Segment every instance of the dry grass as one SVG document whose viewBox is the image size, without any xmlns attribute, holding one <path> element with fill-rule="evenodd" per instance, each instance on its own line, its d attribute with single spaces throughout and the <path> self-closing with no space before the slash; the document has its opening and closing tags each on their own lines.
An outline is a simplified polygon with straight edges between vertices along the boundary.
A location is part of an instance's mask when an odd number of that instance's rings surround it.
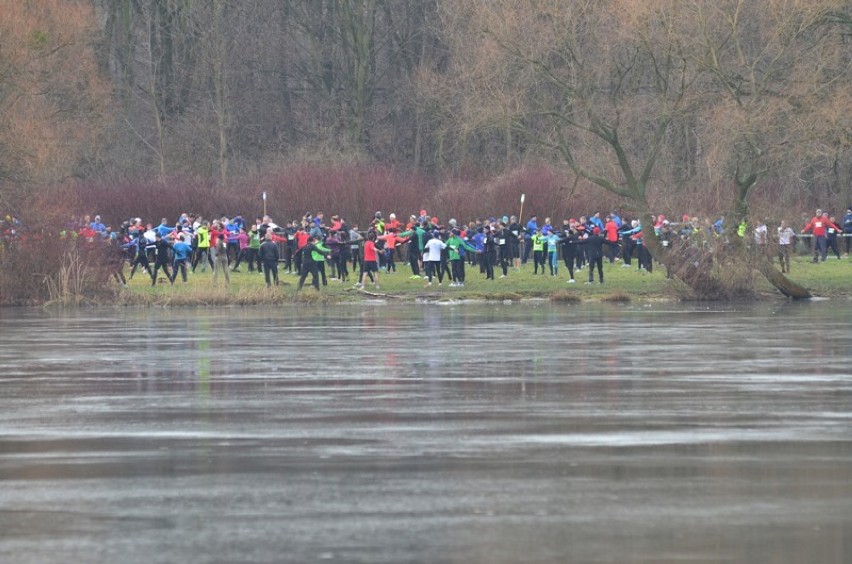
<svg viewBox="0 0 852 564">
<path fill-rule="evenodd" d="M 334 303 L 338 301 L 337 297 L 312 290 L 304 290 L 300 292 L 293 292 L 282 287 L 268 288 L 262 286 L 232 287 L 196 286 L 183 286 L 178 282 L 175 287 L 168 285 L 157 291 L 147 292 L 124 291 L 117 298 L 117 305 L 134 306 L 177 307 L 200 306 L 206 307 L 225 306 L 278 306 L 296 303 L 309 304 Z"/>
<path fill-rule="evenodd" d="M 617 290 L 601 298 L 601 301 L 611 303 L 628 303 L 632 301 L 632 297 L 627 293 L 621 290 Z"/>
<path fill-rule="evenodd" d="M 570 292 L 566 290 L 560 290 L 550 295 L 550 300 L 554 302 L 566 304 L 576 304 L 582 301 L 580 297 L 575 293 Z"/>
<path fill-rule="evenodd" d="M 75 248 L 61 256 L 59 267 L 55 272 L 45 275 L 44 280 L 48 293 L 49 303 L 54 303 L 66 305 L 79 304 L 86 299 L 85 292 L 90 274 L 90 268 Z"/>
<path fill-rule="evenodd" d="M 292 301 L 296 303 L 307 304 L 325 304 L 336 303 L 340 301 L 338 298 L 327 293 L 319 292 L 313 289 L 304 289 L 292 295 Z"/>
<path fill-rule="evenodd" d="M 238 306 L 257 305 L 280 305 L 292 302 L 290 295 L 277 289 L 272 289 L 253 287 L 239 288 L 235 292 L 226 287 L 190 286 L 179 289 L 182 291 L 169 291 L 173 288 L 169 286 L 162 291 L 150 292 L 122 292 L 117 300 L 119 305 L 174 307 L 195 306 L 227 306 L 234 305 Z"/>
</svg>

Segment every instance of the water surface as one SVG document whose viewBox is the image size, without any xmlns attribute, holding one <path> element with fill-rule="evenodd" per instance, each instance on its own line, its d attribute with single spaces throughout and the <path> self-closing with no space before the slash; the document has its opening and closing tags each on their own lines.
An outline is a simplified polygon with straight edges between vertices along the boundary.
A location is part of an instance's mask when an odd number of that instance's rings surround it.
<svg viewBox="0 0 852 564">
<path fill-rule="evenodd" d="M 850 302 L 737 306 L 603 305 L 429 305 L 254 309 L 100 309 L 58 313 L 32 309 L 0 309 L 0 561 L 9 562 L 659 562 L 852 562 L 852 309 Z"/>
</svg>

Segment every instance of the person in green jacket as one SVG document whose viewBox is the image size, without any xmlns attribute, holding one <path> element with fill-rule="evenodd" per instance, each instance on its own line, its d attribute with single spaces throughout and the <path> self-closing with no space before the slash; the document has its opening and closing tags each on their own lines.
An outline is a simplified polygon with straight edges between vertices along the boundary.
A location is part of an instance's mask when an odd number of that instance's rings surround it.
<svg viewBox="0 0 852 564">
<path fill-rule="evenodd" d="M 248 258 L 249 270 L 250 272 L 254 271 L 254 264 L 257 263 L 257 272 L 262 274 L 262 266 L 259 254 L 259 251 L 261 243 L 260 234 L 257 225 L 252 225 L 249 234 Z"/>
<path fill-rule="evenodd" d="M 452 287 L 464 287 L 465 283 L 465 273 L 464 262 L 462 253 L 466 251 L 474 253 L 478 252 L 475 248 L 463 240 L 458 229 L 454 229 L 446 243 L 454 281 L 449 284 Z"/>
<path fill-rule="evenodd" d="M 312 284 L 316 290 L 319 290 L 319 281 L 320 265 L 324 265 L 326 259 L 332 251 L 319 243 L 313 236 L 309 236 L 307 245 L 302 250 L 302 267 L 300 279 L 298 284 L 297 291 L 302 289 L 304 283 L 309 273 L 312 275 Z"/>
<path fill-rule="evenodd" d="M 406 231 L 399 233 L 398 238 L 409 238 L 408 245 L 408 259 L 412 272 L 411 279 L 420 279 L 420 271 L 421 273 L 420 263 L 424 248 L 426 233 L 421 224 L 414 224 L 411 228 Z"/>
</svg>

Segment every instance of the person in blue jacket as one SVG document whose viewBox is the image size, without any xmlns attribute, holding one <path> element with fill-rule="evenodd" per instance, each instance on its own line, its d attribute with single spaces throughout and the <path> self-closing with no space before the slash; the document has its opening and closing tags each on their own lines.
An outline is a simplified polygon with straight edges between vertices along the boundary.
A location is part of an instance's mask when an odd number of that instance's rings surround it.
<svg viewBox="0 0 852 564">
<path fill-rule="evenodd" d="M 94 219 L 90 224 L 90 228 L 97 233 L 102 234 L 106 231 L 106 224 L 102 223 L 100 215 L 96 215 Z"/>
<path fill-rule="evenodd" d="M 532 238 L 538 231 L 537 215 L 533 214 L 527 223 L 524 232 L 524 250 L 522 262 L 522 266 L 526 264 L 532 250 Z"/>
<path fill-rule="evenodd" d="M 176 228 L 167 225 L 167 218 L 161 218 L 161 224 L 154 228 L 154 231 L 158 234 L 163 238 L 172 233 Z"/>
<path fill-rule="evenodd" d="M 192 252 L 192 247 L 184 241 L 183 237 L 179 237 L 172 246 L 173 253 L 174 255 L 172 276 L 170 282 L 173 285 L 177 277 L 179 269 L 182 276 L 183 283 L 187 283 L 187 262 Z"/>
</svg>

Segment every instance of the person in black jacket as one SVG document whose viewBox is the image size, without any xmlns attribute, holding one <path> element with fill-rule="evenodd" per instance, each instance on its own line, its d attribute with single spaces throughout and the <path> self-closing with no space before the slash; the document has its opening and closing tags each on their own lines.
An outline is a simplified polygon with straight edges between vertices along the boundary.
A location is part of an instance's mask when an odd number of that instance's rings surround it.
<svg viewBox="0 0 852 564">
<path fill-rule="evenodd" d="M 574 274 L 577 257 L 577 252 L 580 247 L 577 246 L 578 237 L 577 232 L 574 228 L 574 223 L 567 220 L 563 224 L 563 232 L 561 242 L 563 259 L 569 273 L 569 278 L 568 283 L 575 283 Z"/>
<path fill-rule="evenodd" d="M 267 288 L 271 288 L 273 279 L 276 286 L 279 284 L 278 275 L 278 270 L 279 252 L 278 245 L 272 239 L 272 231 L 268 229 L 259 250 L 259 258 L 262 264 Z"/>
<path fill-rule="evenodd" d="M 149 263 L 147 252 L 147 247 L 148 241 L 144 238 L 144 231 L 138 230 L 135 237 L 128 245 L 125 246 L 133 255 L 132 265 L 128 279 L 132 279 L 138 266 L 142 266 L 149 276 L 153 277 L 153 275 Z"/>
<path fill-rule="evenodd" d="M 497 243 L 490 227 L 486 225 L 483 229 L 485 237 L 484 246 L 484 251 L 482 255 L 483 263 L 485 269 L 486 279 L 494 280 L 494 265 L 496 261 L 497 253 Z"/>
<path fill-rule="evenodd" d="M 164 273 L 170 281 L 172 277 L 169 268 L 171 247 L 158 231 L 155 236 L 155 263 L 152 275 L 152 286 L 156 285 L 158 271 L 162 268 Z"/>
<path fill-rule="evenodd" d="M 512 259 L 512 236 L 511 232 L 504 223 L 498 221 L 497 230 L 494 234 L 494 237 L 498 252 L 498 260 L 502 271 L 501 278 L 507 277 L 508 273 L 508 269 L 511 265 Z"/>
<path fill-rule="evenodd" d="M 510 219 L 510 223 L 507 228 L 511 232 L 510 245 L 513 263 L 514 268 L 519 271 L 521 266 L 520 241 L 523 236 L 523 227 L 518 222 L 517 217 L 513 215 Z"/>
<path fill-rule="evenodd" d="M 600 283 L 604 284 L 603 265 L 603 244 L 618 246 L 617 245 L 606 241 L 598 227 L 593 227 L 591 235 L 577 241 L 577 244 L 584 245 L 589 271 L 589 279 L 587 284 L 592 284 L 594 280 L 594 273 L 595 267 L 597 267 Z"/>
</svg>

